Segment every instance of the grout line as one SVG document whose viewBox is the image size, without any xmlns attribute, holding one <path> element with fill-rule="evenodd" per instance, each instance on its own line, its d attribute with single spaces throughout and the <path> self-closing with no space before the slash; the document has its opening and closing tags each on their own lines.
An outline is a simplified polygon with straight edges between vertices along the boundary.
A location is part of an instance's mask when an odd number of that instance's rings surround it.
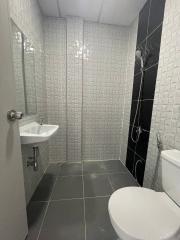
<svg viewBox="0 0 180 240">
<path fill-rule="evenodd" d="M 47 212 L 47 211 L 49 207 L 50 202 L 48 201 L 45 212 L 44 211 L 44 215 L 40 226 L 36 240 L 38 240 L 39 239 L 42 228 L 44 222 Z"/>
<path fill-rule="evenodd" d="M 56 184 L 57 180 L 57 176 L 56 174 L 56 178 L 53 186 L 52 189 L 49 199 L 47 202 L 47 207 L 44 213 L 44 215 L 41 223 L 37 237 L 37 239 L 35 240 L 39 240 L 39 239 L 42 229 L 45 219 L 45 218 L 47 214 L 48 209 L 51 201 L 52 194 Z"/>
<path fill-rule="evenodd" d="M 100 176 L 103 175 L 101 176 L 112 174 L 118 174 L 125 173 L 125 171 L 121 170 L 123 171 L 116 171 L 101 173 L 95 173 L 91 172 L 93 173 L 89 173 L 82 175 L 84 176 L 87 177 L 85 176 L 96 175 Z"/>
<path fill-rule="evenodd" d="M 150 101 L 154 101 L 154 99 L 141 99 L 143 100 L 132 99 L 133 102 L 137 102 L 137 101 L 141 102 Z"/>
<path fill-rule="evenodd" d="M 67 43 L 68 45 L 67 41 L 68 43 L 67 37 L 68 39 L 68 32 L 67 21 L 67 17 L 65 21 L 66 27 L 66 82 L 65 97 L 66 100 L 65 105 L 66 110 L 65 108 L 66 127 L 66 152 L 65 156 L 66 158 L 66 162 L 68 162 L 68 75 L 67 77 L 68 73 L 67 75 L 68 71 L 68 51 L 67 47 L 68 49 Z"/>
<path fill-rule="evenodd" d="M 63 176 L 59 175 L 58 174 L 57 178 L 61 178 L 74 177 L 82 177 L 82 173 L 81 175 L 61 175 Z"/>
<path fill-rule="evenodd" d="M 59 0 L 57 0 L 57 6 L 59 18 L 61 18 L 62 14 L 61 13 L 60 3 Z"/>
<path fill-rule="evenodd" d="M 84 19 L 83 21 L 82 25 L 83 23 L 82 29 L 83 27 L 82 34 L 82 57 L 81 55 L 82 59 L 81 64 L 82 64 L 81 75 L 81 82 L 82 80 L 81 87 L 81 92 L 82 90 L 81 99 L 81 163 L 82 165 L 83 153 L 84 153 L 83 150 L 83 111 L 84 101 L 83 103 L 84 95 L 84 48 L 85 44 L 84 37 Z"/>
<path fill-rule="evenodd" d="M 163 26 L 163 20 L 161 23 L 154 28 L 150 34 L 148 34 L 148 31 L 146 37 L 139 43 L 138 43 L 137 47 L 141 46 L 147 39 L 148 38 L 157 30 L 159 30 L 157 29 L 161 27 L 162 24 Z"/>
<path fill-rule="evenodd" d="M 113 192 L 115 191 L 115 190 L 113 186 L 109 176 L 108 175 L 108 180 Z"/>
<path fill-rule="evenodd" d="M 91 199 L 102 198 L 106 198 L 111 196 L 111 194 L 107 195 L 98 196 L 90 197 L 85 197 L 85 199 Z"/>
<path fill-rule="evenodd" d="M 82 161 L 82 178 L 83 190 L 83 203 L 84 217 L 84 226 L 85 230 L 84 228 L 85 240 L 86 240 L 86 219 L 85 204 L 85 193 L 84 192 L 85 192 L 84 177 L 84 168 L 83 164 L 84 164 Z"/>
<path fill-rule="evenodd" d="M 99 175 L 97 176 L 101 175 L 99 176 L 103 175 L 101 176 L 111 174 L 117 174 L 126 173 L 126 171 L 124 170 L 120 171 L 115 171 L 100 173 L 96 173 L 92 172 L 83 174 L 81 175 L 66 175 L 68 176 L 64 175 L 65 176 L 58 175 L 57 178 L 61 178 L 74 177 L 80 177 L 84 176 L 84 177 L 92 175 Z"/>
<path fill-rule="evenodd" d="M 115 161 L 119 161 L 119 159 L 104 159 L 106 160 L 100 159 L 102 160 L 83 160 L 84 163 L 88 163 L 91 162 L 95 163 L 98 162 L 102 162 Z"/>
<path fill-rule="evenodd" d="M 64 198 L 60 199 L 51 199 L 50 202 L 54 202 L 65 201 L 78 200 L 83 200 L 83 198 Z"/>
<path fill-rule="evenodd" d="M 102 0 L 102 1 L 99 12 L 97 20 L 98 23 L 100 23 L 102 13 L 103 7 L 105 0 Z"/>
<path fill-rule="evenodd" d="M 34 201 L 32 202 L 44 203 L 48 203 L 46 204 L 53 202 L 69 201 L 75 200 L 79 200 L 90 199 L 103 198 L 111 196 L 111 194 L 107 194 L 109 195 L 105 195 L 91 196 L 87 196 L 83 198 L 84 197 L 80 198 L 68 198 L 56 199 L 52 199 L 48 201 Z"/>
</svg>

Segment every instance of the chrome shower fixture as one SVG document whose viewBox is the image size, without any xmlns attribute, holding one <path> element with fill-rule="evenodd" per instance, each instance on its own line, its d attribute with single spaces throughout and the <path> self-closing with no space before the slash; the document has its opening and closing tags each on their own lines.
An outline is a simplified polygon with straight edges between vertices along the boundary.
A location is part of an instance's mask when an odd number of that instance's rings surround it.
<svg viewBox="0 0 180 240">
<path fill-rule="evenodd" d="M 135 57 L 136 55 L 136 58 L 140 60 L 141 64 L 141 69 L 145 68 L 144 67 L 144 62 L 142 54 L 142 51 L 140 50 L 136 50 Z"/>
</svg>

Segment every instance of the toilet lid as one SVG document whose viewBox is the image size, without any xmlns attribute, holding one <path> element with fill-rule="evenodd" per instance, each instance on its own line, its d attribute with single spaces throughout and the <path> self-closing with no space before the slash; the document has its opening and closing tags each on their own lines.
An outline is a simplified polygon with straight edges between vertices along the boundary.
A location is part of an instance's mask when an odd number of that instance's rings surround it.
<svg viewBox="0 0 180 240">
<path fill-rule="evenodd" d="M 171 239 L 177 239 L 172 237 L 180 231 L 180 222 L 179 207 L 164 193 L 159 193 L 149 189 L 137 187 L 129 187 L 125 188 L 122 188 L 113 193 L 109 201 L 109 212 L 112 223 L 117 233 L 124 239 L 132 239 L 155 240 L 164 239 L 162 240 Z"/>
</svg>

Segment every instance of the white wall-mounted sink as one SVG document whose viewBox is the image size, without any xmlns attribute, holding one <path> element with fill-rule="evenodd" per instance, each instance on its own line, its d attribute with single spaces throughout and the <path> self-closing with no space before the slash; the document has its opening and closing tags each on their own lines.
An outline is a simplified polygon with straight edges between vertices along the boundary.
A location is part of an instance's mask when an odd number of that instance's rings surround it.
<svg viewBox="0 0 180 240">
<path fill-rule="evenodd" d="M 40 125 L 40 124 L 36 122 L 31 122 L 33 123 L 30 123 L 20 127 L 20 130 L 21 144 L 34 144 L 44 142 L 49 140 L 57 131 L 59 127 L 58 125 L 52 125 L 46 124 Z"/>
</svg>

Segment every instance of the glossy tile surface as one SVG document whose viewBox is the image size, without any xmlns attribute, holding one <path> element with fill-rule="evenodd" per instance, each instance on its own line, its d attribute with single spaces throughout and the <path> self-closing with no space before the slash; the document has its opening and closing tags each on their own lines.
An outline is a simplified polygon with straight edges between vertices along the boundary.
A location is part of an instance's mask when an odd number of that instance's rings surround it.
<svg viewBox="0 0 180 240">
<path fill-rule="evenodd" d="M 66 239 L 83 240 L 84 238 L 84 226 L 83 205 L 83 200 L 71 200 L 67 201 L 64 201 L 50 202 L 44 221 L 44 222 L 40 235 L 40 240 L 47 240 L 54 239 L 52 240 Z"/>
<path fill-rule="evenodd" d="M 85 191 L 84 193 L 85 197 L 90 197 L 105 196 L 110 195 L 112 193 L 112 189 L 110 184 L 109 182 L 108 175 L 104 175 L 90 174 L 92 175 L 88 175 L 84 176 L 84 183 Z"/>
<path fill-rule="evenodd" d="M 33 195 L 32 200 L 35 201 L 48 201 L 52 192 L 53 187 L 55 182 L 55 176 L 51 174 L 48 173 L 44 175 L 37 188 L 34 194 Z"/>
<path fill-rule="evenodd" d="M 79 175 L 82 175 L 82 167 L 81 163 L 64 163 L 64 164 L 60 166 L 58 174 L 61 176 Z"/>
<path fill-rule="evenodd" d="M 86 222 L 86 239 L 89 240 L 117 240 L 117 236 L 114 231 L 111 225 L 108 212 L 108 202 L 109 198 L 107 197 L 105 198 L 101 198 L 85 199 Z"/>
<path fill-rule="evenodd" d="M 29 234 L 27 240 L 47 240 L 51 239 L 56 240 L 60 239 L 65 240 L 117 240 L 117 236 L 110 222 L 108 211 L 108 200 L 113 191 L 121 187 L 134 186 L 137 184 L 124 165 L 118 160 L 108 161 L 84 162 L 83 165 L 75 162 L 69 169 L 69 164 L 65 164 L 63 168 L 58 167 L 58 174 L 55 165 L 50 165 L 42 181 L 36 191 L 35 196 L 47 196 L 46 201 L 38 200 L 38 198 L 33 197 L 29 205 L 28 210 Z M 49 190 L 50 176 L 53 180 L 51 187 L 51 194 Z M 79 169 L 84 169 L 82 172 L 82 176 L 75 175 L 75 173 L 79 173 Z M 59 176 L 62 172 L 68 176 Z"/>
<path fill-rule="evenodd" d="M 53 190 L 51 199 L 54 200 L 67 199 L 78 198 L 82 198 L 83 196 L 83 187 L 82 176 L 69 176 L 67 177 L 58 177 Z"/>
<path fill-rule="evenodd" d="M 151 124 L 151 120 L 153 105 L 156 83 L 157 74 L 159 59 L 159 55 L 161 44 L 161 38 L 163 19 L 164 14 L 165 0 L 148 0 L 142 9 L 139 15 L 138 33 L 136 45 L 136 49 L 141 51 L 141 55 L 143 59 L 144 66 L 143 70 L 144 70 L 143 82 L 141 92 L 139 109 L 138 110 L 138 116 L 135 122 L 135 126 L 147 131 L 145 134 L 144 130 L 141 136 L 140 135 L 139 141 L 134 143 L 131 139 L 130 134 L 133 123 L 137 105 L 134 101 L 137 101 L 139 95 L 141 70 L 140 59 L 136 58 L 135 62 L 133 87 L 130 120 L 128 144 L 127 149 L 126 166 L 133 175 L 135 171 L 134 167 L 135 161 L 136 156 L 140 156 L 144 161 L 141 167 L 138 163 L 137 178 L 142 186 L 143 180 L 144 172 L 149 140 L 149 133 Z M 134 127 L 133 134 L 135 140 L 137 135 L 136 132 L 137 128 Z"/>
<path fill-rule="evenodd" d="M 133 176 L 128 172 L 126 173 L 112 174 L 109 176 L 111 184 L 114 190 L 116 190 L 120 188 L 131 186 L 138 186 L 138 184 L 135 180 Z"/>
</svg>

